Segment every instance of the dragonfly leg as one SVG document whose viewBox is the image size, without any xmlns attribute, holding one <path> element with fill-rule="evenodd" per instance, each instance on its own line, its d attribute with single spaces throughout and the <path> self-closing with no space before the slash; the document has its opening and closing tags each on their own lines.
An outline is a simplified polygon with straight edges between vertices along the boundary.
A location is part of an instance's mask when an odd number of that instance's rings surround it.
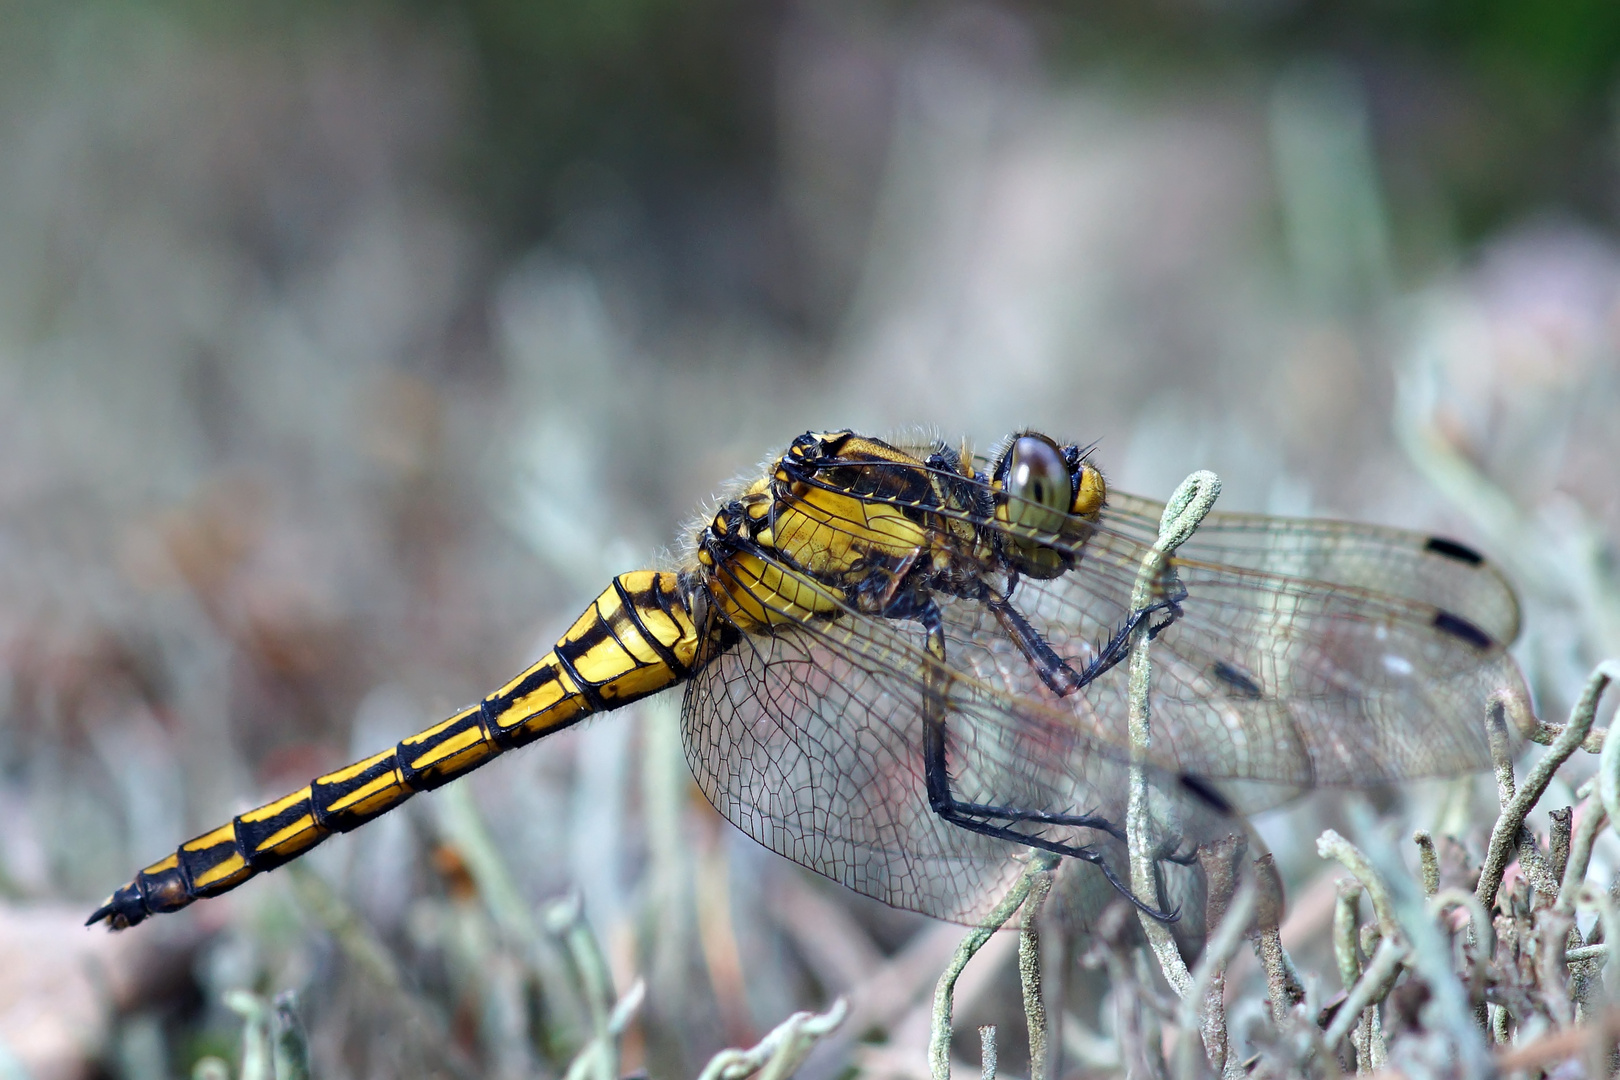
<svg viewBox="0 0 1620 1080">
<path fill-rule="evenodd" d="M 1084 673 L 1079 673 L 1057 654 L 1016 606 L 1006 598 L 989 598 L 985 602 L 1044 683 L 1057 694 L 1065 696 L 1078 690 L 1118 663 L 1128 652 L 1130 634 L 1143 620 L 1162 610 L 1167 612 L 1165 619 L 1149 625 L 1149 633 L 1156 636 L 1180 614 L 1180 607 L 1169 600 L 1135 613 L 1100 652 Z M 1098 828 L 1123 841 L 1126 837 L 1123 828 L 1105 818 L 1090 814 L 1057 814 L 981 804 L 958 803 L 956 807 L 964 813 L 1009 821 L 1024 821 L 1068 827 Z"/>
<path fill-rule="evenodd" d="M 1144 620 L 1148 621 L 1148 637 L 1154 638 L 1180 616 L 1181 610 L 1178 600 L 1167 599 L 1133 612 L 1099 649 L 1096 656 L 1080 673 L 1058 654 L 1010 600 L 1005 598 L 991 598 L 984 601 L 1005 631 L 1047 687 L 1060 696 L 1067 696 L 1081 689 L 1123 661 L 1128 654 L 1131 636 Z M 1163 619 L 1154 622 L 1153 615 L 1163 612 Z"/>
<path fill-rule="evenodd" d="M 1010 600 L 1005 598 L 989 598 L 985 603 L 1010 639 L 1014 642 L 1036 673 L 1047 687 L 1060 696 L 1067 696 L 1084 685 L 1081 674 L 1059 655 Z"/>
<path fill-rule="evenodd" d="M 925 675 L 924 726 L 925 784 L 931 809 L 943 820 L 972 832 L 1094 863 L 1116 890 L 1147 915 L 1164 922 L 1177 920 L 1180 911 L 1157 908 L 1136 896 L 1125 882 L 1119 878 L 1098 849 L 1088 846 L 1062 843 L 1037 834 L 1026 833 L 985 818 L 998 818 L 1004 821 L 1097 828 L 1123 840 L 1123 830 L 1105 819 L 1094 815 L 1068 815 L 1015 809 L 958 801 L 951 793 L 946 754 L 945 648 L 942 617 L 932 600 L 921 607 L 916 616 L 927 632 L 929 653 L 940 663 L 930 665 Z"/>
<path fill-rule="evenodd" d="M 1153 906 L 1135 894 L 1127 883 L 1118 876 L 1106 860 L 1101 851 L 1089 846 L 1066 844 L 1040 836 L 1024 833 L 1011 828 L 955 814 L 948 808 L 942 811 L 936 810 L 944 820 L 970 831 L 1051 852 L 1057 855 L 1079 859 L 1096 865 L 1118 893 L 1147 915 L 1162 922 L 1174 922 L 1180 917 L 1179 909 L 1167 910 Z"/>
<path fill-rule="evenodd" d="M 1104 832 L 1122 841 L 1126 840 L 1126 832 L 1121 826 L 1102 816 L 1090 814 L 1064 814 L 1014 808 L 987 804 L 967 803 L 953 800 L 954 808 L 960 813 L 975 816 L 1014 822 L 1030 822 L 1038 824 L 1095 829 Z"/>
<path fill-rule="evenodd" d="M 1144 620 L 1148 620 L 1148 637 L 1154 638 L 1177 619 L 1182 613 L 1179 603 L 1173 600 L 1165 600 L 1133 612 L 1120 627 L 1099 650 L 1097 655 L 1080 675 L 1076 689 L 1082 688 L 1119 664 L 1129 655 L 1131 637 Z M 1165 617 L 1154 623 L 1152 616 L 1163 611 Z"/>
</svg>

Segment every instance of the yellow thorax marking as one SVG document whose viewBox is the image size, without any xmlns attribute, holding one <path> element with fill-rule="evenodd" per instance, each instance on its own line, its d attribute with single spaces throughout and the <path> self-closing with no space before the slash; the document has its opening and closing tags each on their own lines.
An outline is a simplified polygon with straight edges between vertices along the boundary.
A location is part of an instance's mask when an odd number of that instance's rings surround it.
<svg viewBox="0 0 1620 1080">
<path fill-rule="evenodd" d="M 779 509 L 774 530 L 777 548 L 813 572 L 836 573 L 850 569 L 856 561 L 875 553 L 901 558 L 928 542 L 925 528 L 906 516 L 900 508 L 883 502 L 867 502 L 853 496 L 814 487 L 804 487 L 795 493 L 794 499 Z"/>
<path fill-rule="evenodd" d="M 727 560 L 726 570 L 717 576 L 715 582 L 721 593 L 723 606 L 734 621 L 745 630 L 767 630 L 777 623 L 804 619 L 838 610 L 841 594 L 780 566 L 766 563 L 753 554 L 740 553 Z"/>
<path fill-rule="evenodd" d="M 776 481 L 785 488 L 785 497 L 777 499 L 774 539 L 777 548 L 813 572 L 835 574 L 852 568 L 855 561 L 874 552 L 900 558 L 927 544 L 927 531 L 895 504 L 881 500 L 868 500 L 818 485 L 793 482 L 784 468 L 775 470 Z M 863 458 L 904 468 L 923 469 L 920 461 L 884 444 L 844 433 L 820 436 L 824 440 L 842 440 L 838 454 L 854 459 L 845 467 L 859 470 Z"/>
</svg>

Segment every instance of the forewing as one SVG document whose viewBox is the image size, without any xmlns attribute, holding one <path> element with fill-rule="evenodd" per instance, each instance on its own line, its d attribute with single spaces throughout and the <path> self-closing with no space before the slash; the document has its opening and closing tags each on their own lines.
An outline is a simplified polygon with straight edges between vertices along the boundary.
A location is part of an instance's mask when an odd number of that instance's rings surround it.
<svg viewBox="0 0 1620 1080">
<path fill-rule="evenodd" d="M 1495 566 L 1463 544 L 1429 534 L 1360 523 L 1213 512 L 1178 552 L 1179 561 L 1255 571 L 1404 600 L 1463 620 L 1500 646 L 1510 645 L 1518 636 L 1520 613 L 1514 590 Z M 1131 494 L 1112 493 L 1106 517 L 1114 531 L 1151 544 L 1164 506 Z"/>
<path fill-rule="evenodd" d="M 1482 717 L 1492 691 L 1523 689 L 1522 678 L 1504 647 L 1517 631 L 1518 613 L 1512 590 L 1494 567 L 1459 546 L 1400 529 L 1212 513 L 1171 563 L 1185 594 L 1180 617 L 1157 637 L 1151 653 L 1153 758 L 1160 766 L 1217 781 L 1239 807 L 1250 812 L 1316 786 L 1368 786 L 1478 770 L 1490 765 Z M 1128 616 L 1133 582 L 1156 534 L 1161 504 L 1115 494 L 1099 528 L 1073 551 L 1075 567 L 1055 580 L 1021 582 L 1012 598 L 1059 653 L 1079 668 L 1096 653 L 1095 644 Z M 1079 691 L 1101 730 L 1124 731 L 1125 673 L 1121 666 Z"/>
</svg>

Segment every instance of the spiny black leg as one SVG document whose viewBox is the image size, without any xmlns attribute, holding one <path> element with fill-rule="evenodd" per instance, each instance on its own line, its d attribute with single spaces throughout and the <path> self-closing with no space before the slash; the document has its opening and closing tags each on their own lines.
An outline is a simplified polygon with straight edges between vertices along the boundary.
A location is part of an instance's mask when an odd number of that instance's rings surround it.
<svg viewBox="0 0 1620 1080">
<path fill-rule="evenodd" d="M 983 601 L 1046 685 L 1056 693 L 1065 696 L 1083 687 L 1127 656 L 1130 635 L 1142 620 L 1161 610 L 1168 612 L 1163 620 L 1149 627 L 1150 637 L 1155 636 L 1179 616 L 1181 608 L 1173 601 L 1165 601 L 1135 613 L 1111 639 L 1084 673 L 1078 673 L 1058 655 L 1009 598 L 990 596 Z M 1089 814 L 1058 814 L 982 804 L 966 804 L 953 800 L 956 809 L 962 813 L 1014 822 L 1027 821 L 1041 824 L 1099 829 L 1123 841 L 1126 837 L 1123 829 L 1106 818 Z"/>
<path fill-rule="evenodd" d="M 1060 696 L 1067 696 L 1079 690 L 1119 664 L 1128 655 L 1131 636 L 1144 620 L 1149 620 L 1148 633 L 1151 640 L 1181 616 L 1181 608 L 1176 600 L 1165 600 L 1131 613 L 1122 626 L 1114 632 L 1082 672 L 1078 672 L 1058 654 L 1009 599 L 992 597 L 985 600 L 986 605 L 1047 687 Z M 1154 623 L 1151 616 L 1164 611 L 1164 618 Z"/>
<path fill-rule="evenodd" d="M 945 695 L 942 687 L 945 653 L 942 617 L 935 601 L 928 599 L 916 616 L 927 634 L 926 648 L 937 663 L 926 666 L 924 674 L 924 733 L 925 785 L 931 809 L 940 814 L 953 804 L 946 765 Z"/>
<path fill-rule="evenodd" d="M 981 817 L 998 817 L 1009 820 L 1099 828 L 1119 837 L 1122 830 L 1100 818 L 1087 815 L 1061 815 L 958 802 L 951 794 L 946 756 L 945 697 L 944 687 L 945 657 L 943 622 L 936 603 L 929 599 L 915 614 L 927 634 L 927 649 L 938 663 L 928 665 L 924 679 L 924 743 L 925 785 L 931 809 L 945 821 L 974 832 L 1093 863 L 1116 890 L 1146 914 L 1161 921 L 1175 921 L 1180 912 L 1159 910 L 1138 898 L 1105 861 L 1101 853 L 1092 847 L 1065 844 L 985 821 Z"/>
<path fill-rule="evenodd" d="M 1060 696 L 1067 696 L 1084 685 L 1081 675 L 1059 656 L 1009 599 L 992 598 L 985 601 L 1005 632 L 1014 642 L 1046 686 Z"/>
<path fill-rule="evenodd" d="M 1099 815 L 1083 814 L 1063 814 L 1013 808 L 988 804 L 966 803 L 952 799 L 952 806 L 955 811 L 971 816 L 1065 827 L 1089 828 L 1104 832 L 1122 841 L 1126 839 L 1126 833 L 1122 828 L 1108 819 Z"/>
<path fill-rule="evenodd" d="M 1133 612 L 1100 650 L 1098 654 L 1080 675 L 1076 690 L 1087 685 L 1123 661 L 1129 654 L 1131 637 L 1144 620 L 1148 620 L 1148 634 L 1150 641 L 1182 615 L 1179 603 L 1172 601 L 1162 601 Z M 1153 614 L 1165 611 L 1165 617 L 1157 623 L 1150 621 Z"/>
<path fill-rule="evenodd" d="M 1121 880 L 1106 861 L 1102 853 L 1091 847 L 1066 844 L 1001 826 L 957 815 L 951 808 L 935 809 L 945 821 L 967 830 L 1092 863 L 1097 866 L 1117 892 L 1150 917 L 1163 922 L 1173 922 L 1179 918 L 1179 908 L 1168 911 L 1156 908 L 1136 896 L 1127 883 Z"/>
</svg>

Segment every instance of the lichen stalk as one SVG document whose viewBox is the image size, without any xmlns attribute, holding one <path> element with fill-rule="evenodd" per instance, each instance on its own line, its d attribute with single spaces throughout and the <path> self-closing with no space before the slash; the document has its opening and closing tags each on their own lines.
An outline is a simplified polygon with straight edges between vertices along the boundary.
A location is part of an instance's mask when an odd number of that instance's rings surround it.
<svg viewBox="0 0 1620 1080">
<path fill-rule="evenodd" d="M 1019 932 L 1018 965 L 1029 1047 L 1031 1080 L 1049 1080 L 1047 1013 L 1043 993 L 1040 947 L 1036 924 L 1041 910 L 1050 892 L 1052 881 L 1049 871 L 1035 874 L 1022 909 Z M 994 1053 L 993 1034 L 990 1050 Z"/>
<path fill-rule="evenodd" d="M 1149 831 L 1149 788 L 1145 772 L 1151 746 L 1149 691 L 1151 677 L 1149 625 L 1143 619 L 1132 636 L 1129 658 L 1129 729 L 1131 760 L 1126 828 L 1132 892 L 1158 908 L 1163 902 L 1157 895 Z M 1164 509 L 1157 541 L 1142 560 L 1132 593 L 1131 610 L 1142 611 L 1148 607 L 1169 555 L 1190 537 L 1212 507 L 1220 492 L 1220 480 L 1213 472 L 1199 471 L 1184 479 Z M 1177 996 L 1185 1000 L 1192 991 L 1192 980 L 1169 929 L 1160 921 L 1139 911 L 1141 924 L 1164 977 Z"/>
<path fill-rule="evenodd" d="M 1508 794 L 1492 832 L 1476 895 L 1487 909 L 1493 906 L 1504 874 L 1518 846 L 1517 841 L 1526 816 L 1541 798 L 1555 773 L 1584 742 L 1592 727 L 1598 703 L 1608 683 L 1620 673 L 1620 664 L 1607 660 L 1594 671 L 1571 713 L 1569 721 L 1559 732 L 1546 753 L 1538 760 L 1517 790 L 1512 790 L 1510 769 L 1506 788 L 1502 784 L 1502 771 L 1498 764 L 1499 794 Z M 1493 701 L 1487 720 L 1494 758 L 1501 734 L 1506 707 L 1499 694 Z"/>
<path fill-rule="evenodd" d="M 1432 836 L 1427 830 L 1416 830 L 1412 838 L 1419 850 L 1424 893 L 1426 898 L 1433 898 L 1439 890 L 1440 876 L 1438 857 Z"/>
<path fill-rule="evenodd" d="M 1031 856 L 1029 864 L 1006 895 L 980 924 L 972 929 L 959 945 L 937 984 L 932 1011 L 929 1052 L 930 1074 L 933 1080 L 950 1080 L 950 1051 L 954 990 L 957 981 L 968 962 L 999 928 L 1004 925 L 1025 901 L 1035 880 L 1049 871 L 1056 864 L 1056 856 L 1036 850 Z"/>
</svg>

